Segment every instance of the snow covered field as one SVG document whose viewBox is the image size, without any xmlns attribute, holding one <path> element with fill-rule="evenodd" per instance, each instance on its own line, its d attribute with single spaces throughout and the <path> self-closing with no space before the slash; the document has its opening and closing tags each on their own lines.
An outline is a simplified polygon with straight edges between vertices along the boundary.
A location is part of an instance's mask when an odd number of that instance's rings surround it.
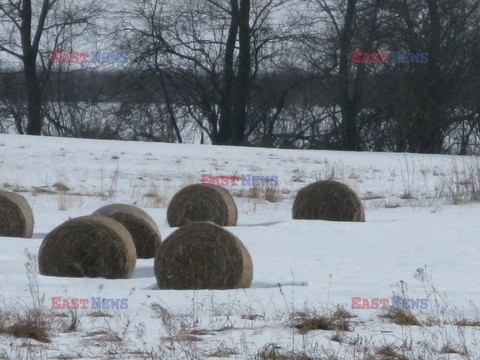
<svg viewBox="0 0 480 360">
<path fill-rule="evenodd" d="M 35 227 L 33 239 L 0 238 L 0 321 L 5 321 L 7 315 L 32 308 L 32 285 L 38 284 L 38 293 L 53 322 L 50 343 L 0 334 L 0 358 L 59 359 L 139 358 L 180 359 L 214 358 L 257 359 L 480 359 L 480 205 L 474 202 L 479 201 L 480 163 L 477 158 L 430 155 L 312 151 L 107 141 L 0 135 L 0 188 L 21 193 L 27 198 L 34 211 Z M 77 279 L 34 276 L 31 265 L 45 234 L 69 218 L 89 214 L 101 206 L 118 201 L 141 206 L 156 220 L 164 239 L 173 231 L 166 222 L 168 200 L 184 185 L 200 182 L 202 173 L 217 175 L 278 175 L 278 188 L 258 189 L 238 186 L 228 188 L 233 194 L 239 210 L 238 226 L 227 228 L 242 240 L 252 256 L 255 271 L 251 289 L 220 291 L 158 291 L 153 273 L 153 259 L 138 260 L 134 276 L 127 280 Z M 319 179 L 335 179 L 350 185 L 364 201 L 367 219 L 366 223 L 350 223 L 291 220 L 291 208 L 296 190 Z M 428 299 L 428 309 L 411 311 L 422 325 L 402 326 L 383 316 L 391 311 L 371 309 L 352 309 L 352 297 L 388 299 L 401 294 L 406 298 Z M 76 311 L 77 320 L 69 330 L 60 323 L 70 324 L 75 312 L 70 310 L 51 310 L 52 297 L 75 298 L 128 298 L 128 309 L 106 310 L 80 309 Z M 319 319 L 333 319 L 334 323 L 349 324 L 343 329 L 302 331 L 294 326 L 311 323 Z M 343 320 L 339 308 L 355 316 Z"/>
</svg>

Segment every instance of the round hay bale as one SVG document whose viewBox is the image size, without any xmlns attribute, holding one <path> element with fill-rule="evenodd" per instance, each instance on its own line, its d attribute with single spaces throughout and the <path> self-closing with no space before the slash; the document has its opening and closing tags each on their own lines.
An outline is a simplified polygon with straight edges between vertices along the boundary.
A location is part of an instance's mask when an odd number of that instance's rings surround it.
<svg viewBox="0 0 480 360">
<path fill-rule="evenodd" d="M 56 228 L 47 235 L 41 244 L 38 257 L 39 270 L 42 275 L 72 277 L 103 277 L 109 279 L 129 278 L 135 268 L 136 260 L 136 252 L 134 243 L 128 230 L 120 223 L 108 217 L 92 216 L 86 216 L 69 220 Z"/>
<path fill-rule="evenodd" d="M 219 186 L 206 186 L 198 184 L 194 184 L 185 187 L 176 193 L 169 204 L 167 211 L 167 218 L 168 222 L 171 227 L 178 227 L 189 224 L 193 222 L 210 221 L 221 226 L 235 226 L 237 222 L 237 208 L 233 198 L 229 192 L 224 188 Z"/>
<path fill-rule="evenodd" d="M 27 202 L 24 197 L 16 193 L 0 190 L 0 236 L 11 237 L 31 238 L 33 234 L 34 221 L 32 209 Z"/>
<path fill-rule="evenodd" d="M 198 222 L 181 227 L 170 235 L 161 245 L 154 262 L 154 270 L 158 285 L 162 289 L 224 289 L 247 288 L 251 285 L 253 274 L 253 265 L 250 255 L 244 245 L 236 236 L 219 226 L 210 222 Z"/>
<path fill-rule="evenodd" d="M 299 190 L 293 204 L 292 213 L 294 219 L 310 219 L 319 220 L 342 221 L 365 222 L 365 216 L 364 209 L 361 201 L 354 191 L 344 184 L 334 181 L 319 181 L 311 184 Z"/>
<path fill-rule="evenodd" d="M 103 207 L 95 211 L 92 215 L 95 216 L 106 216 L 119 222 L 127 228 L 133 239 L 136 248 L 137 258 L 154 258 L 157 249 L 161 242 L 161 236 L 157 225 L 153 219 L 144 211 L 136 206 L 125 204 L 112 204 Z"/>
</svg>

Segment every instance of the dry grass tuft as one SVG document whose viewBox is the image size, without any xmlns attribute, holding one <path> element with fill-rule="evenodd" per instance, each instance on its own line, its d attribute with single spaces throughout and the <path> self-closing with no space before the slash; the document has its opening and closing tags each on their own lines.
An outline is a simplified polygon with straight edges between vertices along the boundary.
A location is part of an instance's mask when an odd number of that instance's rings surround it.
<svg viewBox="0 0 480 360">
<path fill-rule="evenodd" d="M 46 189 L 43 187 L 33 187 L 32 194 L 34 196 L 42 195 L 45 194 L 50 195 L 54 195 L 58 193 L 55 191 L 50 190 Z"/>
<path fill-rule="evenodd" d="M 400 195 L 400 199 L 405 200 L 411 200 L 415 199 L 415 196 L 410 192 L 405 191 L 404 193 Z"/>
<path fill-rule="evenodd" d="M 250 187 L 248 190 L 246 197 L 250 199 L 260 199 L 261 197 L 261 188 L 259 187 Z"/>
<path fill-rule="evenodd" d="M 375 353 L 375 358 L 381 360 L 409 360 L 409 358 L 399 352 L 394 346 L 390 345 L 384 345 L 376 350 Z"/>
<path fill-rule="evenodd" d="M 8 335 L 20 338 L 27 338 L 46 343 L 51 342 L 51 333 L 55 324 L 55 318 L 49 310 L 43 305 L 45 297 L 40 295 L 37 279 L 37 258 L 26 250 L 28 261 L 24 264 L 26 269 L 29 284 L 28 288 L 32 302 L 32 304 L 28 304 L 18 301 L 13 301 L 13 305 L 9 306 L 2 302 L 0 310 L 0 334 Z"/>
<path fill-rule="evenodd" d="M 344 334 L 340 331 L 336 331 L 330 338 L 331 341 L 337 342 L 341 344 L 346 342 L 346 338 Z"/>
<path fill-rule="evenodd" d="M 208 357 L 227 358 L 231 357 L 232 356 L 238 355 L 239 352 L 237 348 L 228 347 L 223 341 L 218 347 L 209 354 L 208 353 Z"/>
<path fill-rule="evenodd" d="M 383 313 L 380 317 L 391 320 L 395 324 L 403 326 L 417 326 L 421 325 L 420 321 L 416 317 L 410 310 L 406 309 L 390 309 Z"/>
<path fill-rule="evenodd" d="M 262 187 L 251 187 L 247 189 L 242 189 L 234 192 L 234 195 L 238 197 L 250 199 L 255 200 L 264 200 L 271 203 L 276 203 L 282 200 L 282 193 L 277 186 L 264 186 Z M 287 194 L 289 193 L 289 190 L 285 191 L 284 189 L 284 193 Z"/>
<path fill-rule="evenodd" d="M 443 196 L 447 198 L 451 204 L 460 205 L 470 203 L 476 203 L 480 202 L 480 163 L 478 159 L 469 163 L 463 163 L 461 167 L 455 160 L 453 163 L 452 168 L 448 176 L 443 177 L 443 182 L 441 183 L 443 190 L 439 196 Z"/>
<path fill-rule="evenodd" d="M 263 319 L 266 317 L 263 315 L 257 314 L 253 314 L 251 313 L 249 314 L 243 314 L 241 315 L 241 319 L 253 321 L 261 319 Z"/>
<path fill-rule="evenodd" d="M 278 187 L 274 186 L 268 186 L 264 188 L 264 196 L 266 201 L 273 203 L 279 202 L 281 200 L 279 192 Z"/>
<path fill-rule="evenodd" d="M 62 192 L 66 192 L 70 191 L 70 188 L 61 182 L 57 182 L 52 185 L 57 191 Z"/>
<path fill-rule="evenodd" d="M 333 318 L 338 319 L 347 319 L 354 318 L 357 316 L 349 312 L 344 308 L 338 305 L 332 315 Z"/>
<path fill-rule="evenodd" d="M 312 358 L 305 353 L 299 351 L 287 350 L 278 345 L 273 343 L 269 343 L 259 350 L 255 357 L 256 360 L 312 360 Z"/>
<path fill-rule="evenodd" d="M 148 199 L 147 205 L 155 208 L 159 208 L 167 202 L 164 196 L 163 197 L 157 189 L 154 189 L 147 192 L 143 195 L 146 199 Z"/>
<path fill-rule="evenodd" d="M 51 342 L 52 319 L 42 310 L 33 308 L 34 309 L 29 309 L 19 312 L 12 312 L 14 311 L 6 312 L 4 311 L 0 313 L 0 335 L 9 335 L 18 338 L 29 338 L 40 342 L 47 343 Z"/>
<path fill-rule="evenodd" d="M 123 339 L 115 332 L 109 329 L 101 329 L 99 330 L 91 331 L 82 336 L 85 338 L 90 338 L 91 341 L 96 344 L 115 343 L 119 343 L 123 342 Z"/>
<path fill-rule="evenodd" d="M 70 313 L 70 316 L 66 315 L 68 316 L 69 320 L 63 324 L 63 331 L 68 333 L 77 331 L 79 326 L 79 320 L 78 313 L 76 309 L 71 309 L 69 313 Z"/>
<path fill-rule="evenodd" d="M 319 330 L 340 331 L 351 331 L 351 327 L 347 319 L 354 317 L 344 309 L 337 308 L 334 312 L 330 312 L 326 311 L 322 313 L 319 313 L 315 310 L 308 309 L 298 313 L 294 316 L 295 328 L 298 329 L 300 334 L 305 334 L 311 331 Z"/>
<path fill-rule="evenodd" d="M 465 347 L 460 345 L 458 346 L 456 346 L 450 343 L 446 343 L 440 350 L 440 353 L 447 354 L 456 354 L 466 356 L 468 355 L 468 351 Z"/>
<path fill-rule="evenodd" d="M 474 319 L 475 320 L 471 320 L 464 318 L 458 318 L 460 319 L 456 319 L 453 323 L 454 325 L 462 327 L 480 327 L 480 318 Z"/>
<path fill-rule="evenodd" d="M 86 316 L 96 318 L 112 318 L 113 316 L 113 315 L 103 311 L 97 310 L 98 311 L 93 311 L 88 313 Z"/>
</svg>

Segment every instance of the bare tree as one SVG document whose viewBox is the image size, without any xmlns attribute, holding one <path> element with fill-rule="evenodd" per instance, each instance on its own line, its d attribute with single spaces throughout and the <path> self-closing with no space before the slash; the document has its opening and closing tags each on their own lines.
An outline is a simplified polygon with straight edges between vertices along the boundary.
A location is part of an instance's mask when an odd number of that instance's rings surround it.
<svg viewBox="0 0 480 360">
<path fill-rule="evenodd" d="M 334 54 L 338 54 L 338 68 L 329 69 L 335 71 L 338 81 L 336 97 L 341 110 L 341 148 L 345 150 L 361 150 L 361 141 L 358 117 L 362 109 L 365 86 L 368 70 L 367 63 L 351 64 L 351 51 L 358 51 L 371 54 L 378 46 L 378 16 L 382 0 L 338 0 L 334 1 L 314 0 L 323 13 L 319 16 L 324 17 L 333 36 L 329 36 L 329 41 L 333 41 L 336 46 L 330 47 Z"/>
<path fill-rule="evenodd" d="M 469 138 L 474 135 L 478 125 L 479 109 L 478 97 L 476 91 L 480 85 L 480 74 L 476 60 L 480 47 L 480 36 L 478 30 L 478 20 L 480 16 L 480 0 L 423 0 L 412 2 L 387 1 L 384 7 L 384 15 L 387 25 L 382 30 L 386 35 L 386 44 L 391 48 L 405 52 L 428 52 L 428 62 L 424 64 L 397 64 L 386 69 L 385 82 L 396 95 L 385 98 L 381 107 L 385 113 L 390 113 L 396 124 L 396 131 L 394 135 L 397 140 L 396 150 L 426 153 L 437 153 L 452 149 L 452 144 L 445 141 L 460 137 L 458 152 L 466 153 Z"/>
<path fill-rule="evenodd" d="M 156 0 L 152 2 L 140 2 L 133 13 L 132 20 L 127 24 L 122 24 L 121 29 L 127 29 L 130 35 L 127 40 L 127 47 L 138 46 L 141 50 L 137 59 L 139 64 L 155 74 L 161 82 L 165 82 L 164 90 L 169 89 L 165 101 L 170 104 L 182 104 L 200 129 L 207 133 L 214 144 L 246 144 L 246 137 L 259 122 L 250 118 L 251 110 L 252 85 L 260 72 L 264 71 L 267 63 L 274 64 L 271 48 L 280 42 L 292 40 L 291 26 L 278 27 L 281 31 L 274 30 L 276 25 L 272 24 L 274 13 L 290 2 L 286 0 L 231 0 L 227 2 L 215 0 L 200 1 L 184 0 L 176 2 Z"/>
<path fill-rule="evenodd" d="M 71 42 L 74 37 L 78 36 L 89 28 L 93 24 L 93 19 L 101 14 L 101 7 L 98 3 L 92 1 L 86 4 L 76 5 L 72 2 L 67 2 L 59 0 L 10 0 L 0 2 L 0 50 L 21 62 L 24 78 L 27 108 L 27 123 L 25 133 L 33 135 L 41 135 L 44 117 L 42 111 L 42 95 L 49 78 L 52 67 L 50 56 L 51 51 L 55 51 L 67 42 Z M 22 132 L 22 126 L 17 125 L 17 129 Z"/>
</svg>

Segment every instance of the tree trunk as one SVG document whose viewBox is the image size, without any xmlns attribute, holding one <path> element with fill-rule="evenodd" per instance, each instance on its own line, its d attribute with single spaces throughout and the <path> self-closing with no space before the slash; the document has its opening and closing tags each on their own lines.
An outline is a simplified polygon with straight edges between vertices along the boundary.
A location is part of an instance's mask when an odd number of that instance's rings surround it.
<svg viewBox="0 0 480 360">
<path fill-rule="evenodd" d="M 231 20 L 225 48 L 224 65 L 223 90 L 223 94 L 221 94 L 220 107 L 219 129 L 217 135 L 214 140 L 214 144 L 227 144 L 233 133 L 231 117 L 232 119 L 232 103 L 234 91 L 235 81 L 234 58 L 234 54 L 238 31 L 238 15 L 239 11 L 238 4 L 238 0 L 231 0 Z"/>
<path fill-rule="evenodd" d="M 41 135 L 43 120 L 41 112 L 42 108 L 42 100 L 36 70 L 35 60 L 24 60 L 24 69 L 27 98 L 27 121 L 26 134 L 31 135 Z"/>
<path fill-rule="evenodd" d="M 172 105 L 168 91 L 165 82 L 164 78 L 165 74 L 160 74 L 160 81 L 163 93 L 163 95 L 165 99 L 165 103 L 169 116 L 171 123 L 173 129 L 178 142 L 178 143 L 182 143 L 182 139 L 180 131 L 178 127 L 177 120 L 175 114 L 173 110 Z M 202 136 L 203 134 L 203 129 L 202 131 Z"/>
<path fill-rule="evenodd" d="M 236 91 L 233 106 L 232 128 L 234 129 L 232 141 L 233 146 L 242 144 L 244 140 L 247 118 L 247 108 L 250 89 L 251 62 L 250 35 L 250 28 L 249 24 L 250 14 L 250 0 L 241 0 L 238 20 L 239 28 L 239 61 L 236 85 Z"/>
<path fill-rule="evenodd" d="M 43 120 L 41 112 L 42 102 L 42 96 L 36 69 L 36 60 L 38 49 L 32 45 L 31 33 L 32 31 L 32 15 L 31 0 L 24 0 L 21 12 L 21 26 L 20 28 L 24 70 L 27 102 L 27 124 L 26 133 L 29 135 L 41 135 Z"/>
<path fill-rule="evenodd" d="M 427 94 L 425 108 L 422 121 L 424 121 L 427 129 L 426 134 L 420 134 L 420 139 L 418 151 L 422 153 L 435 153 L 440 152 L 443 144 L 442 135 L 443 128 L 447 122 L 445 118 L 445 114 L 442 110 L 444 101 L 441 70 L 439 64 L 440 57 L 441 37 L 440 39 L 442 28 L 439 13 L 438 4 L 436 0 L 427 0 L 428 11 L 430 18 L 431 25 L 429 33 L 430 40 L 429 53 L 429 58 L 426 67 L 428 73 Z"/>
<path fill-rule="evenodd" d="M 240 6 L 238 0 L 231 0 L 231 21 L 225 49 L 224 63 L 223 94 L 221 94 L 220 109 L 219 130 L 217 135 L 214 140 L 214 144 L 221 144 L 238 145 L 243 143 L 245 135 L 247 116 L 247 107 L 250 90 L 251 62 L 250 37 L 250 28 L 249 24 L 250 16 L 250 0 L 240 0 Z M 234 62 L 235 57 L 234 55 L 238 36 L 238 69 L 235 73 Z"/>
<path fill-rule="evenodd" d="M 340 103 L 342 118 L 342 123 L 341 127 L 342 135 L 342 148 L 345 150 L 357 150 L 358 146 L 358 140 L 356 124 L 356 120 L 357 112 L 352 101 L 352 92 L 353 88 L 349 78 L 349 66 L 348 62 L 351 46 L 351 42 L 353 35 L 353 27 L 356 4 L 356 0 L 348 0 L 345 17 L 344 26 L 340 34 L 340 43 L 339 78 Z"/>
</svg>

